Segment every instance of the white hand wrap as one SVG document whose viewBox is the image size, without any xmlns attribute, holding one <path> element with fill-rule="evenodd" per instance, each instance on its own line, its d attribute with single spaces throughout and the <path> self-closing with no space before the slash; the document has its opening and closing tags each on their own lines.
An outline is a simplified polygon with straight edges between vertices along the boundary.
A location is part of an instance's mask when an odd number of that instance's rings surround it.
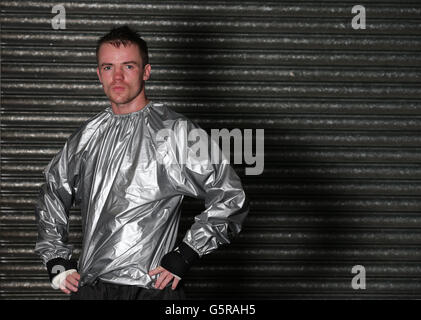
<svg viewBox="0 0 421 320">
<path fill-rule="evenodd" d="M 59 274 L 54 277 L 51 284 L 52 288 L 56 289 L 60 289 L 60 288 L 68 275 L 74 272 L 78 272 L 77 271 L 76 269 L 71 269 L 64 272 L 60 272 Z"/>
</svg>

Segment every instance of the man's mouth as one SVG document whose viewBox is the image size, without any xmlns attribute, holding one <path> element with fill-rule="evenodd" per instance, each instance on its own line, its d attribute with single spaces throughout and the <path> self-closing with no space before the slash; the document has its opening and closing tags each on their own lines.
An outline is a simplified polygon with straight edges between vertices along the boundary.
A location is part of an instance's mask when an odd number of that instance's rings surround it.
<svg viewBox="0 0 421 320">
<path fill-rule="evenodd" d="M 112 87 L 112 90 L 117 92 L 124 91 L 125 89 L 125 87 L 121 86 L 116 86 Z"/>
</svg>

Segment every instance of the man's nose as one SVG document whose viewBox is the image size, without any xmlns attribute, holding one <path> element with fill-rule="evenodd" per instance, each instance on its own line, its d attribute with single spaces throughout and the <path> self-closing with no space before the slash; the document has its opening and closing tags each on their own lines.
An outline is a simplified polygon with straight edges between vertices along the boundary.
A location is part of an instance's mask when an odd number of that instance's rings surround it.
<svg viewBox="0 0 421 320">
<path fill-rule="evenodd" d="M 116 80 L 123 79 L 124 77 L 123 70 L 119 68 L 116 68 L 113 75 L 114 80 Z"/>
</svg>

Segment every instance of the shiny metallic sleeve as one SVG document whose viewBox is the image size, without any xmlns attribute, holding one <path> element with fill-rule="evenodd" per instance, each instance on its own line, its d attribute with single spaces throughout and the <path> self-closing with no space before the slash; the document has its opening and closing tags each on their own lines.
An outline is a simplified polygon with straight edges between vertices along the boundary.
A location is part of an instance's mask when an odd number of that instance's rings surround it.
<svg viewBox="0 0 421 320">
<path fill-rule="evenodd" d="M 241 231 L 243 222 L 249 211 L 248 202 L 239 177 L 230 165 L 228 159 L 222 157 L 221 161 L 215 161 L 215 152 L 221 152 L 217 143 L 210 138 L 206 132 L 192 122 L 187 121 L 187 132 L 181 134 L 182 126 L 178 125 L 175 130 L 179 132 L 179 141 L 184 139 L 180 136 L 189 135 L 194 129 L 193 142 L 189 139 L 185 146 L 186 150 L 184 154 L 186 158 L 182 167 L 182 183 L 180 187 L 185 195 L 205 200 L 205 209 L 195 217 L 194 223 L 182 239 L 201 256 L 211 253 L 220 246 L 229 243 Z M 207 153 L 196 156 L 202 151 L 208 149 Z"/>
<path fill-rule="evenodd" d="M 59 258 L 70 259 L 72 252 L 72 246 L 68 244 L 69 218 L 69 211 L 74 201 L 74 183 L 77 175 L 77 171 L 75 166 L 76 162 L 74 156 L 69 157 L 69 144 L 72 143 L 68 140 L 61 151 L 53 158 L 44 170 L 44 174 L 46 182 L 41 186 L 38 198 L 35 205 L 35 213 L 38 230 L 38 237 L 35 248 L 35 252 L 39 254 L 45 265 L 50 259 Z"/>
</svg>

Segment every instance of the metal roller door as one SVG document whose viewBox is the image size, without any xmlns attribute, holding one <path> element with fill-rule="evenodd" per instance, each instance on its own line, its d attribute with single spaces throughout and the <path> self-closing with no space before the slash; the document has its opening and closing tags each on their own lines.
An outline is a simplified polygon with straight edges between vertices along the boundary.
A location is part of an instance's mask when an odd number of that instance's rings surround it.
<svg viewBox="0 0 421 320">
<path fill-rule="evenodd" d="M 66 138 L 86 120 L 109 105 L 95 74 L 95 40 L 113 25 L 129 24 L 139 31 L 149 44 L 153 76 L 147 84 L 148 97 L 166 103 L 194 120 L 209 132 L 213 128 L 264 129 L 264 172 L 260 175 L 245 175 L 246 163 L 235 165 L 251 201 L 251 210 L 242 232 L 231 244 L 206 257 L 192 269 L 185 283 L 190 298 L 284 299 L 341 298 L 421 298 L 421 5 L 419 1 L 301 1 L 78 1 L 65 2 L 65 29 L 52 29 L 54 1 L 1 1 L 1 261 L 1 299 L 68 299 L 65 295 L 50 288 L 46 271 L 33 251 L 36 238 L 34 204 L 42 178 L 42 170 L 63 145 Z M 180 234 L 186 230 L 203 206 L 199 201 L 185 199 Z M 71 240 L 75 245 L 74 257 L 79 256 L 81 231 L 78 207 L 71 210 Z M 366 29 L 353 29 L 351 22 L 355 14 L 350 11 L 356 3 L 366 8 Z"/>
</svg>

